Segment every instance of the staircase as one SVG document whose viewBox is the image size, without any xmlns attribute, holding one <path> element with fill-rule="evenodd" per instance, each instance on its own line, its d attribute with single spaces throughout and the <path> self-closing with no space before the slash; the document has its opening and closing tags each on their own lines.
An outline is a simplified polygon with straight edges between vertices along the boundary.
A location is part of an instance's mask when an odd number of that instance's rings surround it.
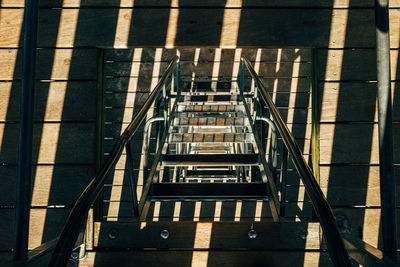
<svg viewBox="0 0 400 267">
<path fill-rule="evenodd" d="M 142 107 L 116 142 L 109 156 L 75 204 L 59 237 L 31 251 L 27 266 L 63 266 L 111 266 L 117 264 L 124 266 L 326 266 L 352 266 L 349 255 L 357 262 L 365 266 L 398 266 L 389 259 L 383 259 L 381 251 L 345 233 L 340 233 L 331 209 L 301 151 L 278 110 L 250 63 L 244 56 L 241 61 L 239 81 L 230 81 L 233 87 L 219 91 L 213 86 L 187 91 L 181 89 L 180 66 L 177 56 L 170 64 Z M 271 219 L 260 221 L 217 221 L 179 220 L 165 221 L 148 220 L 149 209 L 155 209 L 157 202 L 160 213 L 164 203 L 173 203 L 175 208 L 186 202 L 205 203 L 213 201 L 221 203 L 235 201 L 242 204 L 246 201 L 260 201 L 268 203 L 264 209 L 268 209 Z M 133 215 L 129 221 L 96 221 L 91 235 L 91 224 L 85 225 L 87 213 L 104 186 L 108 176 L 116 165 L 125 147 L 132 194 Z M 286 196 L 286 178 L 289 155 L 313 205 L 318 222 L 304 221 L 289 221 L 285 218 Z M 131 154 L 129 142 L 142 123 L 153 104 L 156 116 L 146 122 L 144 128 L 144 145 L 146 149 L 143 192 L 137 197 L 137 180 L 133 173 L 134 159 Z M 159 123 L 156 133 L 156 154 L 148 161 L 148 126 L 155 122 Z M 245 66 L 256 86 L 253 93 L 246 90 L 244 79 Z M 277 132 L 283 140 L 278 180 L 277 153 Z M 93 237 L 93 248 L 85 255 L 84 232 L 89 238 Z M 263 127 L 268 127 L 271 134 L 270 143 L 266 147 Z M 325 237 L 321 242 L 320 228 Z M 270 116 L 264 116 L 267 107 Z M 279 191 L 275 184 L 281 185 Z"/>
</svg>

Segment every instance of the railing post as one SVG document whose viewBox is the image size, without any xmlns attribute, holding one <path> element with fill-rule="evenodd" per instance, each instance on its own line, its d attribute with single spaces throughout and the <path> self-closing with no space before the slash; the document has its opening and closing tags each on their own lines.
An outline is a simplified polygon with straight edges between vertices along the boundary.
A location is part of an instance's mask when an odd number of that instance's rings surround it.
<svg viewBox="0 0 400 267">
<path fill-rule="evenodd" d="M 177 95 L 181 94 L 180 93 L 180 84 L 181 80 L 180 79 L 180 60 L 178 60 L 176 64 L 175 77 L 175 83 Z"/>
<path fill-rule="evenodd" d="M 37 34 L 38 8 L 38 0 L 25 0 L 24 25 L 23 53 L 22 68 L 22 82 L 21 91 L 20 114 L 20 127 L 18 149 L 18 171 L 17 184 L 15 226 L 14 249 L 13 258 L 15 262 L 23 262 L 27 259 L 28 251 L 29 219 L 31 199 L 31 176 L 32 154 L 33 118 L 34 104 L 34 90 L 35 76 L 36 56 Z"/>
<path fill-rule="evenodd" d="M 134 217 L 139 216 L 138 203 L 137 194 L 136 189 L 137 191 L 136 184 L 136 180 L 134 175 L 134 171 L 132 153 L 129 141 L 126 146 L 127 164 L 129 178 L 131 187 L 132 195 L 133 215 Z"/>
<path fill-rule="evenodd" d="M 280 176 L 281 186 L 281 193 L 280 210 L 280 214 L 283 218 L 285 216 L 286 192 L 286 186 L 287 182 L 286 181 L 287 173 L 288 151 L 284 143 L 283 145 L 282 151 L 281 166 Z"/>
<path fill-rule="evenodd" d="M 377 59 L 378 110 L 379 130 L 379 149 L 380 171 L 381 214 L 382 228 L 383 250 L 384 256 L 396 261 L 397 256 L 396 227 L 395 182 L 394 178 L 393 155 L 392 118 L 392 113 L 390 65 L 390 48 L 388 0 L 375 0 L 376 45 Z"/>
<path fill-rule="evenodd" d="M 239 77 L 239 86 L 240 94 L 243 95 L 244 91 L 244 63 L 243 59 L 240 60 Z"/>
</svg>

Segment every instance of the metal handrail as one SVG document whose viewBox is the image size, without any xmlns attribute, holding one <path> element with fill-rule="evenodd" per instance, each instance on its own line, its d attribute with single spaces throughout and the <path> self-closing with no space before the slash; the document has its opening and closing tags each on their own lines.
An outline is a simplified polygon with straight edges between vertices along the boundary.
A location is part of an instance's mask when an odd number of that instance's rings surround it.
<svg viewBox="0 0 400 267">
<path fill-rule="evenodd" d="M 137 114 L 115 143 L 110 154 L 95 177 L 91 181 L 75 203 L 65 224 L 50 261 L 49 266 L 65 266 L 67 263 L 79 233 L 84 224 L 84 219 L 91 206 L 97 198 L 103 187 L 106 179 L 108 175 L 115 166 L 119 159 L 125 146 L 133 136 L 145 118 L 147 113 L 155 100 L 162 90 L 168 78 L 173 72 L 180 57 L 176 56 L 170 63 L 159 81 Z"/>
<path fill-rule="evenodd" d="M 306 162 L 299 147 L 295 141 L 293 135 L 289 130 L 280 113 L 273 102 L 265 87 L 259 78 L 248 59 L 242 55 L 242 59 L 250 74 L 255 81 L 258 87 L 260 96 L 265 103 L 269 110 L 277 129 L 280 134 L 287 149 L 290 154 L 296 169 L 300 176 L 317 215 L 319 219 L 331 258 L 335 266 L 351 266 L 349 256 L 344 244 L 331 208 L 312 172 L 312 171 Z"/>
</svg>

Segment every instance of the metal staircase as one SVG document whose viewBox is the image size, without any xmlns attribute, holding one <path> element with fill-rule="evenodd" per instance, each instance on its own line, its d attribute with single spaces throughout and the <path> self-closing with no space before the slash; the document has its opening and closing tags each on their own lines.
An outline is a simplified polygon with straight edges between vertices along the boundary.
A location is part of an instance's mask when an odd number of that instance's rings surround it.
<svg viewBox="0 0 400 267">
<path fill-rule="evenodd" d="M 285 266 L 290 259 L 273 255 L 278 250 L 289 251 L 328 249 L 333 266 L 351 266 L 350 257 L 364 266 L 396 266 L 394 262 L 383 258 L 380 251 L 348 235 L 340 233 L 331 209 L 293 137 L 268 93 L 247 59 L 242 57 L 238 81 L 231 81 L 232 87 L 221 91 L 208 88 L 185 91 L 181 87 L 179 59 L 177 56 L 170 64 L 158 83 L 138 113 L 117 141 L 101 169 L 78 199 L 68 218 L 60 237 L 36 251 L 29 260 L 33 266 L 50 260 L 48 266 L 67 266 L 71 252 L 81 244 L 77 239 L 85 227 L 87 213 L 103 188 L 106 179 L 115 166 L 125 147 L 127 152 L 127 163 L 132 188 L 134 216 L 131 222 L 95 222 L 95 247 L 100 250 L 120 250 L 118 257 L 124 261 L 145 264 L 138 256 L 145 249 L 167 251 L 171 255 L 182 250 L 192 253 L 213 250 L 231 252 L 215 263 L 208 261 L 211 266 L 241 266 L 228 261 L 240 255 L 248 265 L 267 264 L 274 266 Z M 195 222 L 149 222 L 145 220 L 153 201 L 206 201 L 210 200 L 267 200 L 274 222 L 223 222 L 203 224 Z M 313 206 L 318 222 L 311 223 L 299 222 L 285 222 L 286 182 L 288 154 L 302 181 Z M 129 143 L 154 103 L 155 116 L 144 124 L 145 167 L 143 175 L 145 184 L 141 196 L 136 196 L 137 179 L 133 175 L 133 159 L 130 153 Z M 158 123 L 156 152 L 150 161 L 148 153 L 149 125 L 154 122 Z M 255 92 L 249 92 L 245 86 L 244 77 L 245 69 L 255 84 Z M 277 163 L 277 133 L 283 140 L 279 173 Z M 253 253 L 258 250 L 264 250 L 270 256 L 248 259 L 245 253 Z M 266 147 L 263 127 L 267 127 L 271 133 L 268 152 Z M 157 265 L 176 266 L 176 262 L 165 263 L 161 261 L 151 261 Z M 319 237 L 320 226 L 325 237 L 322 243 Z M 196 242 L 196 236 L 205 234 L 200 241 Z M 279 191 L 275 184 L 281 185 Z M 106 260 L 102 265 L 107 266 Z"/>
</svg>

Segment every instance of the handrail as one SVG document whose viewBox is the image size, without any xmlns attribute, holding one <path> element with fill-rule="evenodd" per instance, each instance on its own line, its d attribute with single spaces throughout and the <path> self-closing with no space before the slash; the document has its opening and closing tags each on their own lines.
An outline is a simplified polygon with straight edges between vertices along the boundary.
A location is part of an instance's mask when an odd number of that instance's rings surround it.
<svg viewBox="0 0 400 267">
<path fill-rule="evenodd" d="M 276 107 L 266 89 L 253 68 L 249 60 L 244 56 L 241 57 L 250 74 L 255 81 L 258 87 L 261 96 L 268 108 L 278 131 L 280 134 L 287 149 L 290 154 L 296 169 L 300 176 L 317 215 L 320 221 L 330 255 L 331 259 L 335 266 L 351 266 L 350 260 L 331 208 L 316 180 L 310 168 L 307 164 L 298 145 L 297 145 L 292 134 L 289 130 L 280 113 Z"/>
<path fill-rule="evenodd" d="M 50 261 L 49 266 L 66 266 L 75 242 L 84 223 L 84 219 L 91 206 L 98 196 L 103 186 L 108 175 L 114 167 L 119 159 L 125 146 L 133 136 L 145 118 L 148 111 L 155 100 L 162 90 L 168 78 L 174 70 L 179 57 L 177 55 L 171 62 L 155 87 L 137 114 L 115 143 L 110 154 L 95 177 L 91 181 L 75 203 L 67 219 Z"/>
</svg>

